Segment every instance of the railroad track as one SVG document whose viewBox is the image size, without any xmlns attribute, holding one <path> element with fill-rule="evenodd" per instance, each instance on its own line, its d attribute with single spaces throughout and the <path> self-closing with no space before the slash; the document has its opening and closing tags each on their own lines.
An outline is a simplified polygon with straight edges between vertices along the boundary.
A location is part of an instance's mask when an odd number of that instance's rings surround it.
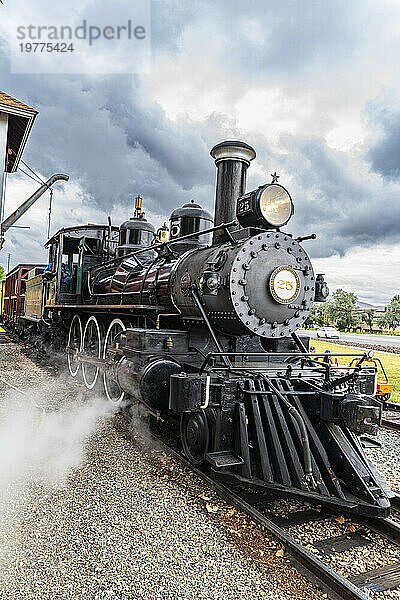
<svg viewBox="0 0 400 600">
<path fill-rule="evenodd" d="M 284 517 L 274 514 L 271 498 L 267 499 L 265 494 L 247 490 L 237 486 L 228 485 L 220 481 L 210 472 L 193 466 L 176 446 L 166 442 L 159 434 L 155 434 L 162 449 L 171 455 L 181 464 L 192 471 L 224 501 L 246 515 L 283 545 L 294 566 L 333 600 L 371 600 L 371 591 L 375 593 L 374 598 L 379 598 L 379 593 L 387 590 L 400 589 L 400 561 L 350 577 L 345 577 L 329 566 L 324 558 L 361 546 L 372 545 L 377 542 L 371 536 L 371 532 L 400 547 L 400 495 L 394 499 L 393 508 L 398 515 L 397 521 L 392 518 L 384 519 L 376 519 L 345 514 L 357 528 L 338 536 L 321 539 L 311 545 L 317 553 L 313 552 L 297 541 L 290 531 L 292 527 L 308 526 L 327 519 L 335 522 L 339 515 L 319 507 L 305 506 L 300 510 L 288 513 Z"/>
</svg>

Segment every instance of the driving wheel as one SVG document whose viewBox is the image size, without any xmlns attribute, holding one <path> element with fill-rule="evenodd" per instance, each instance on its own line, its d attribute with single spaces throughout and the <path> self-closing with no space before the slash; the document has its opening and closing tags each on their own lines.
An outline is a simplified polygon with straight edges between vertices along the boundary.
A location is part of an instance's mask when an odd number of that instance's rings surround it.
<svg viewBox="0 0 400 600">
<path fill-rule="evenodd" d="M 85 385 L 87 389 L 93 389 L 97 381 L 100 369 L 95 360 L 101 358 L 102 342 L 103 337 L 102 332 L 102 322 L 92 315 L 88 320 L 84 329 L 82 345 L 83 358 L 89 358 L 88 363 L 83 360 L 82 367 L 82 372 Z M 94 359 L 94 362 L 90 363 L 90 359 Z"/>
<path fill-rule="evenodd" d="M 81 350 L 82 344 L 82 323 L 80 317 L 75 314 L 71 322 L 68 337 L 67 350 L 67 356 L 68 368 L 70 373 L 72 377 L 76 377 L 79 373 L 81 364 L 78 358 L 78 354 Z"/>
<path fill-rule="evenodd" d="M 130 324 L 116 317 L 109 325 L 105 338 L 103 353 L 103 358 L 109 360 L 110 358 L 110 353 L 116 346 L 120 337 L 120 334 L 125 331 Z M 103 373 L 103 388 L 108 401 L 115 407 L 121 406 L 125 399 L 125 393 L 114 379 L 107 375 L 107 371 Z"/>
</svg>

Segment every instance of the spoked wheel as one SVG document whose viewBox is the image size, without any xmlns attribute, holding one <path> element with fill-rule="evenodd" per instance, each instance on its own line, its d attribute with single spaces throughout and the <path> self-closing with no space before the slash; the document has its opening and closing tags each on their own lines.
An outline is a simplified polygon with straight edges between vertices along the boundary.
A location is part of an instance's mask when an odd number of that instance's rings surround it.
<svg viewBox="0 0 400 600">
<path fill-rule="evenodd" d="M 82 350 L 86 358 L 101 358 L 102 342 L 102 324 L 93 314 L 88 320 L 85 327 L 83 335 Z M 82 362 L 82 372 L 85 385 L 88 389 L 93 389 L 97 382 L 100 369 L 97 365 L 86 362 Z"/>
<path fill-rule="evenodd" d="M 180 427 L 181 439 L 185 455 L 193 465 L 198 466 L 204 463 L 209 445 L 209 428 L 206 415 L 202 409 L 201 411 L 190 413 L 183 413 L 181 420 Z"/>
<path fill-rule="evenodd" d="M 76 377 L 78 375 L 80 368 L 80 362 L 77 356 L 81 350 L 82 344 L 82 325 L 80 317 L 77 315 L 75 315 L 72 320 L 70 326 L 68 337 L 67 352 L 67 356 L 68 368 L 70 373 L 72 377 Z"/>
<path fill-rule="evenodd" d="M 116 318 L 110 323 L 105 338 L 103 353 L 103 358 L 105 359 L 109 358 L 110 350 L 115 347 L 115 343 L 117 342 L 121 332 L 126 330 L 127 324 L 120 319 Z M 108 400 L 113 406 L 118 407 L 122 404 L 125 398 L 125 393 L 121 388 L 118 383 L 109 377 L 104 372 L 103 377 L 103 385 L 105 394 Z"/>
</svg>

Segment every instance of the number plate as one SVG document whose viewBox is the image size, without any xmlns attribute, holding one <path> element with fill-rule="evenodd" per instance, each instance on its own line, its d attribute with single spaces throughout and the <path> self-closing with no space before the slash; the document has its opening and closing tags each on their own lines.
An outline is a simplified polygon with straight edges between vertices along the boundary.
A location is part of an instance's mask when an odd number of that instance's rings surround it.
<svg viewBox="0 0 400 600">
<path fill-rule="evenodd" d="M 241 214 L 250 211 L 251 207 L 250 199 L 249 198 L 239 199 L 237 206 L 237 214 Z"/>
<path fill-rule="evenodd" d="M 275 268 L 270 277 L 269 282 L 269 289 L 271 294 L 275 301 L 281 304 L 287 304 L 294 301 L 299 295 L 301 286 L 299 277 L 295 270 L 290 266 L 285 265 Z"/>
</svg>

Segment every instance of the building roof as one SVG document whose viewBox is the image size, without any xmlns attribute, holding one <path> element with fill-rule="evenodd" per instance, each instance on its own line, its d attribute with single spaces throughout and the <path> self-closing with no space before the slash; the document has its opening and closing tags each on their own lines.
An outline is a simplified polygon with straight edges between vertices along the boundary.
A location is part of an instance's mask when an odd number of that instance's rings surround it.
<svg viewBox="0 0 400 600">
<path fill-rule="evenodd" d="M 7 279 L 16 272 L 17 272 L 21 269 L 31 269 L 37 267 L 44 267 L 47 265 L 43 265 L 35 263 L 22 263 L 15 265 L 6 275 Z"/>
<path fill-rule="evenodd" d="M 31 130 L 32 126 L 37 115 L 38 111 L 5 93 L 0 90 L 0 113 L 4 113 L 8 114 L 7 156 L 6 165 L 6 172 L 15 172 L 17 168 Z"/>
<path fill-rule="evenodd" d="M 38 111 L 16 99 L 1 91 L 0 92 L 0 108 L 3 104 L 4 106 L 29 111 L 38 114 Z"/>
</svg>

